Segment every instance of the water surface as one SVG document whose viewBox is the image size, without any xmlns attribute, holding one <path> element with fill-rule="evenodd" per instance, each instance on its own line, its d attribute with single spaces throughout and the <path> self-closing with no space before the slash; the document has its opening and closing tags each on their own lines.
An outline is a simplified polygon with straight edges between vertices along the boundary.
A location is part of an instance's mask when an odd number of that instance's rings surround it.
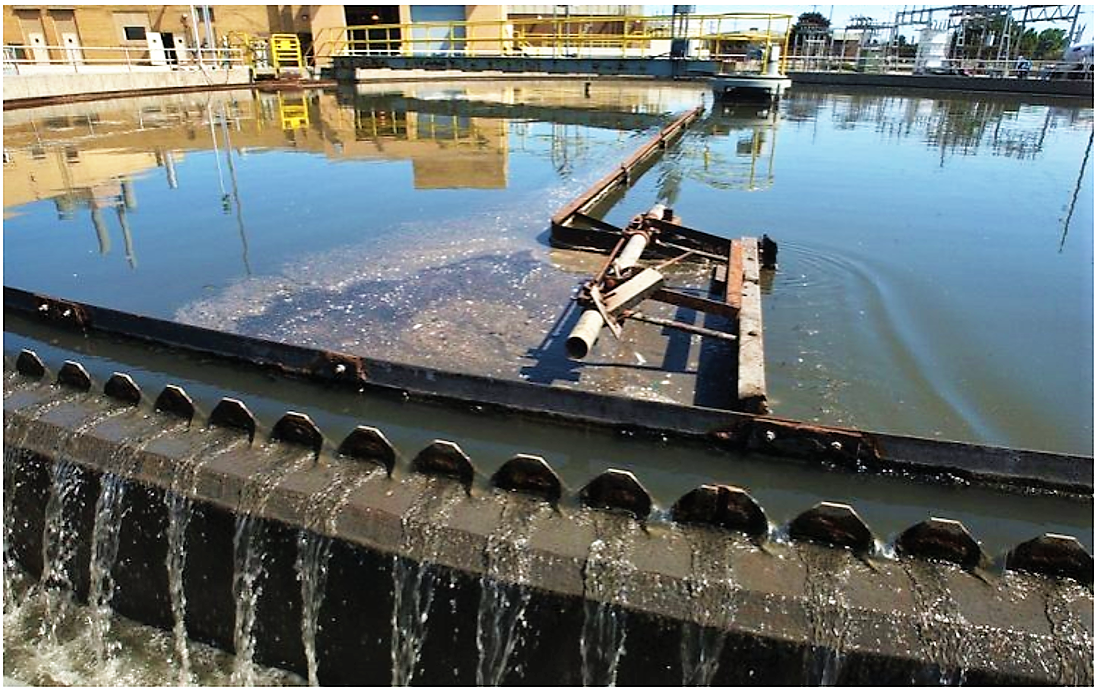
<svg viewBox="0 0 1095 692">
<path fill-rule="evenodd" d="M 342 93 L 262 94 L 246 91 L 100 102 L 5 113 L 4 284 L 203 326 L 399 361 L 657 399 L 709 403 L 696 375 L 713 384 L 733 375 L 709 369 L 698 342 L 638 324 L 619 343 L 605 337 L 584 365 L 565 360 L 551 336 L 574 321 L 565 310 L 575 286 L 596 270 L 599 259 L 547 247 L 547 220 L 554 211 L 628 155 L 676 113 L 711 99 L 700 87 L 598 82 L 587 97 L 580 82 L 387 85 Z M 769 234 L 780 243 L 780 270 L 764 280 L 765 343 L 772 410 L 781 416 L 919 435 L 1087 454 L 1092 451 L 1092 110 L 1071 101 L 1034 101 L 995 96 L 826 92 L 797 87 L 777 111 L 750 107 L 715 108 L 607 214 L 617 224 L 658 201 L 670 203 L 689 225 L 726 236 Z M 709 267 L 678 265 L 672 281 L 704 283 Z M 695 315 L 666 308 L 664 315 L 692 321 Z"/>
</svg>

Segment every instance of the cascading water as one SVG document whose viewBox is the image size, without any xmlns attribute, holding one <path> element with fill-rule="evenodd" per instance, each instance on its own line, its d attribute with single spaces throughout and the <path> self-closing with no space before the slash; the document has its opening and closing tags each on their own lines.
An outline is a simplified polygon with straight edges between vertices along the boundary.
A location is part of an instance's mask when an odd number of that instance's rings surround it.
<svg viewBox="0 0 1095 692">
<path fill-rule="evenodd" d="M 260 516 L 274 489 L 288 476 L 303 469 L 313 461 L 312 453 L 280 462 L 271 456 L 269 464 L 249 479 L 243 490 L 236 517 L 233 541 L 234 557 L 233 590 L 236 607 L 233 639 L 236 657 L 232 680 L 234 684 L 253 685 L 256 670 L 253 662 L 255 649 L 254 630 L 264 571 L 263 557 L 267 551 L 265 525 Z"/>
<path fill-rule="evenodd" d="M 439 552 L 441 530 L 447 523 L 454 506 L 465 494 L 463 488 L 446 479 L 422 478 L 425 489 L 418 502 L 401 517 L 402 536 L 399 554 L 394 555 L 392 568 L 394 604 L 392 618 L 392 686 L 408 686 L 413 678 L 427 630 L 429 613 L 434 599 L 436 575 L 433 565 Z M 415 555 L 416 560 L 402 556 L 408 554 Z"/>
<path fill-rule="evenodd" d="M 42 546 L 43 567 L 39 582 L 44 594 L 46 611 L 42 623 L 42 635 L 52 642 L 57 640 L 57 632 L 64 618 L 72 587 L 70 564 L 76 552 L 76 529 L 73 515 L 74 503 L 79 488 L 80 474 L 78 466 L 70 460 L 61 459 L 53 464 L 51 490 L 45 513 Z"/>
<path fill-rule="evenodd" d="M 726 639 L 726 632 L 735 620 L 737 608 L 737 587 L 733 580 L 730 552 L 730 539 L 724 534 L 696 530 L 686 533 L 690 547 L 692 568 L 688 586 L 694 620 L 681 622 L 681 637 L 682 684 L 689 686 L 710 686 L 718 670 L 719 662 Z"/>
<path fill-rule="evenodd" d="M 933 666 L 926 670 L 930 678 L 921 682 L 943 686 L 962 685 L 965 679 L 966 641 L 962 633 L 969 623 L 962 615 L 947 586 L 943 571 L 958 568 L 946 564 L 915 560 L 903 561 L 904 567 L 912 586 L 911 591 L 916 609 L 918 636 L 925 645 Z"/>
<path fill-rule="evenodd" d="M 538 521 L 554 512 L 550 504 L 539 502 L 529 508 L 522 499 L 510 498 L 504 506 L 499 529 L 488 537 L 486 552 L 487 570 L 480 580 L 481 587 L 477 623 L 477 644 L 479 655 L 476 677 L 478 686 L 500 686 L 509 668 L 509 659 L 520 639 L 518 629 L 524 622 L 524 614 L 529 601 L 529 594 L 524 585 L 529 579 L 530 556 L 526 547 Z"/>
<path fill-rule="evenodd" d="M 596 537 L 590 546 L 584 570 L 584 617 L 580 645 L 582 661 L 582 678 L 584 686 L 598 686 L 615 685 L 618 663 L 625 649 L 626 635 L 626 614 L 623 608 L 627 603 L 634 566 L 630 561 L 635 532 L 641 529 L 632 517 L 600 513 L 592 519 Z"/>
<path fill-rule="evenodd" d="M 167 563 L 168 584 L 173 620 L 173 632 L 174 652 L 179 665 L 178 677 L 180 685 L 189 685 L 191 681 L 191 662 L 185 621 L 186 609 L 186 598 L 184 584 L 184 574 L 187 556 L 186 534 L 193 511 L 192 497 L 196 494 L 197 477 L 201 468 L 219 456 L 241 445 L 243 440 L 235 437 L 228 445 L 221 440 L 214 440 L 213 444 L 204 446 L 195 453 L 175 466 L 169 490 L 163 494 L 168 518 L 167 540 L 168 544 Z"/>
<path fill-rule="evenodd" d="M 1083 585 L 1071 581 L 1064 580 L 1051 587 L 1046 595 L 1046 615 L 1055 637 L 1054 651 L 1058 660 L 1058 671 L 1057 682 L 1062 685 L 1091 688 L 1093 682 L 1092 673 L 1092 660 L 1093 648 L 1092 633 L 1086 629 L 1081 619 L 1074 615 L 1070 605 L 1077 601 L 1082 601 L 1090 598 L 1090 594 Z"/>
<path fill-rule="evenodd" d="M 852 560 L 857 559 L 846 551 L 819 549 L 807 545 L 799 548 L 799 553 L 806 568 L 806 587 L 805 602 L 806 614 L 811 630 L 811 639 L 808 658 L 805 662 L 805 684 L 826 686 L 837 685 L 844 659 L 844 643 L 850 635 L 850 620 L 845 595 Z"/>
<path fill-rule="evenodd" d="M 331 547 L 331 536 L 337 534 L 337 522 L 339 514 L 353 492 L 371 480 L 384 477 L 382 467 L 363 468 L 358 462 L 340 464 L 335 469 L 333 478 L 321 491 L 311 496 L 305 511 L 305 526 L 297 534 L 297 555 L 295 566 L 301 588 L 302 606 L 301 631 L 308 671 L 309 685 L 319 686 L 317 643 L 320 611 L 324 598 Z"/>
<path fill-rule="evenodd" d="M 117 557 L 120 533 L 118 529 L 125 481 L 118 475 L 104 473 L 101 478 L 99 495 L 96 504 L 92 538 L 92 549 L 89 573 L 90 577 L 88 603 L 91 615 L 90 626 L 97 657 L 104 662 L 110 655 L 112 647 L 108 640 L 111 617 L 110 603 L 113 596 L 115 583 L 111 575 L 111 570 Z"/>
</svg>

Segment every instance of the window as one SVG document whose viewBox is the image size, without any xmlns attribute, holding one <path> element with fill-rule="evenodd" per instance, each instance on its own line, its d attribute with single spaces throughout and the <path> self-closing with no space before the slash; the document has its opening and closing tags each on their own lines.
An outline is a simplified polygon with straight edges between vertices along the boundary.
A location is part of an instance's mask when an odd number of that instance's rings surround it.
<svg viewBox="0 0 1095 692">
<path fill-rule="evenodd" d="M 146 40 L 147 32 L 151 31 L 148 12 L 115 12 L 113 16 L 117 33 L 123 45 L 143 44 Z"/>
</svg>

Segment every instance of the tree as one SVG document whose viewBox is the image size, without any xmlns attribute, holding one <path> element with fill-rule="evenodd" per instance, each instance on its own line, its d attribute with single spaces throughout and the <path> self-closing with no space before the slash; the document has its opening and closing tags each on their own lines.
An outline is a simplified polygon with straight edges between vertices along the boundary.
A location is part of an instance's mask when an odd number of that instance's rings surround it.
<svg viewBox="0 0 1095 692">
<path fill-rule="evenodd" d="M 800 14 L 795 23 L 791 28 L 789 32 L 789 44 L 792 46 L 798 46 L 798 38 L 800 34 L 823 33 L 827 33 L 830 26 L 830 20 L 818 12 L 805 12 Z"/>
</svg>

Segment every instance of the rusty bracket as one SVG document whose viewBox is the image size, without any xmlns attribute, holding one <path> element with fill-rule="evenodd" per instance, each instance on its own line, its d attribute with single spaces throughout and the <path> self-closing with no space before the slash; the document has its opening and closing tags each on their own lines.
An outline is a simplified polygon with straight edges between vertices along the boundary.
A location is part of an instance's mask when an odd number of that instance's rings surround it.
<svg viewBox="0 0 1095 692">
<path fill-rule="evenodd" d="M 90 319 L 86 310 L 81 305 L 68 301 L 34 293 L 33 298 L 35 305 L 35 313 L 43 319 L 50 322 L 57 323 L 83 330 L 90 326 Z"/>
</svg>

